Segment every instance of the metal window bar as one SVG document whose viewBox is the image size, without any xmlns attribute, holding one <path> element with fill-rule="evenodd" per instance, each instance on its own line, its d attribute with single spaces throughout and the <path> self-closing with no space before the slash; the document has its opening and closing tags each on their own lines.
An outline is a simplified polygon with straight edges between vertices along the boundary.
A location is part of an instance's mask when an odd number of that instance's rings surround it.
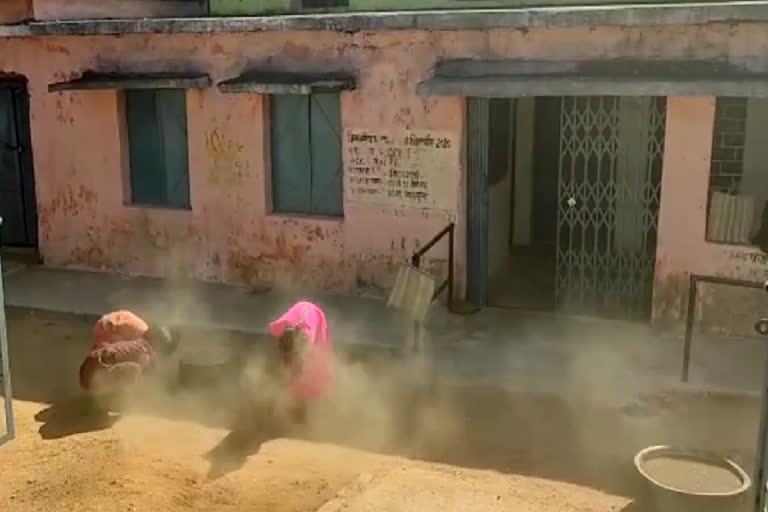
<svg viewBox="0 0 768 512">
<path fill-rule="evenodd" d="M 3 393 L 5 408 L 5 416 L 6 430 L 4 435 L 0 436 L 0 445 L 10 441 L 15 438 L 15 432 L 13 411 L 11 381 L 7 336 L 4 294 L 2 275 L 2 264 L 0 259 L 0 361 L 2 365 L 0 369 L 0 379 L 3 385 Z M 0 248 L 2 245 L 2 219 L 0 216 Z"/>
<path fill-rule="evenodd" d="M 444 228 L 420 249 L 413 254 L 411 261 L 412 266 L 420 269 L 421 257 L 445 236 L 448 235 L 449 246 L 448 251 L 448 273 L 447 277 L 435 290 L 432 300 L 434 301 L 447 288 L 448 292 L 447 299 L 447 304 L 449 311 L 453 312 L 454 266 L 454 238 L 455 224 L 451 223 Z"/>
</svg>

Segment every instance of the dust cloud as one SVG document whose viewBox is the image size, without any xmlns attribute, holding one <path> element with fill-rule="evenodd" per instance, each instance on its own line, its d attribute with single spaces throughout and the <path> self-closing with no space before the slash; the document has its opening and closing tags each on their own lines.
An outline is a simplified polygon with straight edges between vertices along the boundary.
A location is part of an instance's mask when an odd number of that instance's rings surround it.
<svg viewBox="0 0 768 512">
<path fill-rule="evenodd" d="M 113 429 L 114 435 L 138 438 L 160 439 L 171 451 L 202 456 L 209 462 L 211 479 L 236 472 L 250 459 L 269 447 L 272 441 L 290 439 L 310 441 L 304 448 L 332 445 L 462 467 L 531 476 L 582 485 L 624 496 L 638 496 L 642 484 L 632 465 L 632 457 L 641 449 L 654 444 L 701 447 L 733 456 L 747 471 L 751 470 L 759 404 L 751 402 L 716 402 L 681 394 L 658 395 L 659 388 L 636 379 L 628 369 L 652 364 L 645 349 L 621 342 L 636 334 L 622 331 L 611 344 L 604 341 L 605 331 L 587 322 L 551 321 L 543 331 L 501 332 L 488 360 L 475 360 L 490 347 L 471 352 L 440 354 L 433 350 L 441 340 L 434 339 L 420 355 L 365 343 L 366 321 L 393 334 L 392 347 L 406 348 L 407 327 L 390 324 L 391 319 L 360 319 L 352 312 L 332 311 L 329 329 L 335 344 L 336 391 L 331 401 L 313 406 L 304 424 L 287 420 L 281 412 L 282 389 L 274 378 L 276 347 L 273 339 L 263 336 L 197 327 L 222 312 L 222 304 L 211 304 L 199 285 L 185 280 L 181 272 L 172 281 L 147 291 L 136 312 L 151 320 L 160 320 L 182 329 L 183 338 L 177 354 L 159 362 L 156 374 L 122 404 L 130 416 L 161 418 L 206 425 L 220 431 L 220 439 L 205 438 L 206 453 L 199 453 L 200 444 L 163 421 L 126 421 L 124 429 Z M 89 345 L 92 320 L 14 313 L 11 319 L 12 358 L 19 399 L 46 402 L 65 393 L 76 396 L 76 370 Z M 179 363 L 189 358 L 212 364 L 211 372 L 189 385 L 179 385 Z M 253 318 L 274 320 L 287 310 L 293 300 L 287 298 L 265 303 Z M 448 357 L 452 366 L 475 366 L 472 378 L 462 381 L 450 372 L 443 372 Z M 643 414 L 628 413 L 623 406 L 637 402 Z M 353 341 L 338 333 L 361 333 Z M 637 398 L 648 390 L 654 396 Z"/>
<path fill-rule="evenodd" d="M 335 348 L 335 389 L 331 398 L 323 402 L 310 404 L 305 422 L 296 422 L 289 417 L 287 398 L 276 374 L 277 358 L 275 341 L 265 336 L 251 336 L 239 333 L 205 332 L 190 328 L 185 334 L 178 353 L 160 362 L 155 373 L 138 392 L 125 399 L 124 408 L 138 412 L 157 413 L 181 419 L 186 418 L 231 431 L 247 449 L 258 449 L 259 444 L 274 439 L 286 437 L 338 444 L 378 452 L 413 454 L 423 453 L 425 445 L 453 444 L 461 438 L 466 419 L 449 394 L 439 389 L 431 389 L 432 369 L 426 356 L 406 357 L 385 349 L 371 349 L 372 353 L 348 353 L 337 344 Z M 207 355 L 222 362 L 212 373 L 198 378 L 188 385 L 179 385 L 180 361 L 193 351 L 197 360 L 205 360 Z M 223 360 L 216 346 L 226 348 L 227 358 Z"/>
<path fill-rule="evenodd" d="M 631 460 L 636 452 L 651 444 L 675 443 L 693 448 L 711 444 L 711 429 L 701 427 L 685 432 L 669 422 L 666 414 L 680 398 L 663 391 L 668 382 L 646 376 L 656 346 L 627 341 L 638 333 L 620 323 L 611 329 L 590 320 L 557 319 L 540 336 L 551 338 L 550 345 L 537 338 L 505 339 L 502 333 L 487 372 L 505 376 L 505 384 L 494 383 L 492 378 L 463 383 L 438 373 L 439 358 L 432 352 L 406 353 L 408 329 L 405 321 L 389 326 L 393 319 L 377 319 L 377 328 L 400 333 L 389 348 L 366 343 L 363 333 L 372 326 L 355 325 L 355 315 L 333 310 L 333 316 L 344 322 L 343 331 L 358 333 L 357 340 L 339 339 L 339 325 L 328 325 L 335 344 L 336 391 L 329 402 L 313 405 L 305 424 L 287 420 L 280 386 L 275 379 L 276 346 L 270 337 L 187 327 L 179 353 L 162 364 L 156 380 L 133 399 L 133 406 L 189 418 L 230 430 L 239 440 L 229 452 L 243 450 L 251 454 L 271 438 L 293 437 L 468 466 L 532 473 L 581 482 L 596 481 L 607 487 L 625 490 L 634 475 Z M 190 312 L 197 318 L 214 316 L 220 310 L 207 303 L 197 287 L 178 276 L 168 282 L 166 303 L 155 311 L 173 311 L 169 323 L 183 327 L 190 324 Z M 198 360 L 219 361 L 218 373 L 196 387 L 178 388 L 179 359 L 193 352 Z M 259 312 L 259 318 L 277 319 L 291 304 L 288 300 L 269 304 Z M 551 362 L 540 368 L 530 362 L 543 359 L 529 352 L 544 347 L 554 354 Z M 728 453 L 749 453 L 742 442 L 727 446 Z M 752 416 L 745 427 L 739 426 L 739 432 L 751 432 L 756 420 Z M 276 290 L 291 287 L 288 282 L 275 285 Z M 355 349 L 342 342 L 355 341 Z M 230 453 L 225 456 L 242 457 L 241 453 Z M 147 317 L 154 317 L 148 303 Z M 739 462 L 751 467 L 751 459 Z M 616 339 L 603 339 L 612 332 Z M 438 339 L 427 343 L 433 349 Z"/>
<path fill-rule="evenodd" d="M 298 424 L 286 418 L 284 392 L 276 378 L 276 342 L 267 336 L 195 327 L 205 319 L 210 319 L 221 313 L 221 305 L 209 304 L 210 295 L 203 292 L 200 284 L 188 279 L 189 271 L 184 265 L 185 253 L 175 249 L 161 264 L 169 276 L 135 311 L 150 320 L 161 321 L 182 330 L 182 341 L 177 353 L 160 361 L 153 377 L 137 392 L 125 399 L 124 408 L 180 418 L 193 418 L 206 424 L 228 429 L 242 438 L 241 442 L 250 445 L 285 436 L 337 443 L 379 452 L 422 454 L 426 448 L 455 443 L 467 428 L 465 415 L 451 394 L 434 386 L 433 364 L 428 353 L 405 356 L 408 321 L 380 327 L 400 333 L 400 339 L 392 339 L 390 348 L 367 344 L 362 333 L 355 340 L 339 340 L 338 327 L 329 319 L 329 331 L 334 344 L 335 391 L 331 400 L 311 406 L 306 421 Z M 196 385 L 180 386 L 180 362 L 190 359 L 211 365 L 212 375 L 198 376 Z M 294 301 L 286 299 L 273 302 L 261 300 L 257 318 L 277 319 Z M 353 316 L 334 310 L 334 316 L 344 319 L 344 332 L 363 333 L 369 325 L 356 326 Z M 277 291 L 295 289 L 294 283 L 274 275 L 270 288 Z M 266 287 L 256 282 L 242 294 L 256 293 Z M 353 341 L 356 348 L 349 349 L 341 342 Z M 267 324 L 253 329 L 266 332 Z"/>
</svg>

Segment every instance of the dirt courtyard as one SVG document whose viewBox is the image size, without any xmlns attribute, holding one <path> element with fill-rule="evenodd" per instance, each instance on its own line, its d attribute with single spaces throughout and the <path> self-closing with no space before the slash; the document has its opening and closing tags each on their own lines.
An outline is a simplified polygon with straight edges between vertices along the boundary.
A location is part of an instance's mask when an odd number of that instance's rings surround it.
<svg viewBox="0 0 768 512">
<path fill-rule="evenodd" d="M 227 510 L 351 512 L 398 510 L 455 510 L 543 512 L 558 511 L 588 512 L 645 510 L 641 499 L 643 486 L 631 463 L 632 457 L 639 449 L 657 443 L 708 449 L 730 456 L 751 473 L 758 425 L 759 400 L 753 397 L 682 392 L 648 393 L 639 389 L 635 402 L 613 405 L 592 403 L 589 396 L 567 398 L 551 394 L 515 393 L 491 387 L 438 384 L 436 393 L 427 397 L 404 384 L 396 363 L 377 360 L 345 361 L 340 396 L 344 406 L 336 414 L 323 416 L 304 430 L 287 432 L 253 432 L 244 440 L 226 406 L 230 397 L 158 392 L 138 403 L 128 414 L 112 425 L 84 423 L 78 412 L 77 367 L 88 345 L 93 318 L 9 308 L 8 316 L 18 438 L 0 449 L 0 503 L 7 511 L 223 511 Z M 235 334 L 199 333 L 207 343 L 241 341 Z"/>
</svg>

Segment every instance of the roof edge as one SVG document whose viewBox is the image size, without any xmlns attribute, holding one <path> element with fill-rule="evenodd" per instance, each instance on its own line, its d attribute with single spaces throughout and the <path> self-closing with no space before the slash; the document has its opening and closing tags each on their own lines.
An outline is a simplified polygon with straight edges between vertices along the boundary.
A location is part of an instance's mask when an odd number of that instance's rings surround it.
<svg viewBox="0 0 768 512">
<path fill-rule="evenodd" d="M 713 23 L 768 22 L 768 0 L 745 0 L 728 2 L 677 3 L 664 5 L 632 4 L 627 5 L 542 7 L 499 9 L 475 9 L 418 11 L 364 12 L 238 17 L 123 19 L 96 19 L 65 21 L 34 21 L 23 24 L 0 26 L 0 37 L 115 35 L 133 33 L 185 33 L 289 31 L 326 31 L 349 32 L 397 30 L 483 30 L 504 28 L 524 30 L 542 26 L 600 26 L 699 25 Z"/>
</svg>

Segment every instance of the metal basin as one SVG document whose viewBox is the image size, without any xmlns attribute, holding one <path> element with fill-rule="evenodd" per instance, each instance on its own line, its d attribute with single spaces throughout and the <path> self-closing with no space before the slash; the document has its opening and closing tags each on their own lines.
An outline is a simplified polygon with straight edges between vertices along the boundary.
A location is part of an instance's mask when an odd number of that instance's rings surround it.
<svg viewBox="0 0 768 512">
<path fill-rule="evenodd" d="M 634 463 L 638 471 L 644 478 L 648 485 L 647 497 L 650 505 L 660 512 L 694 511 L 699 512 L 725 512 L 742 510 L 752 481 L 744 470 L 727 458 L 704 452 L 679 449 L 667 446 L 652 446 L 641 451 L 635 456 Z M 660 463 L 673 465 L 675 469 L 666 472 L 656 469 Z M 696 485 L 683 484 L 682 480 L 688 480 Z M 724 475 L 729 484 L 724 485 Z"/>
</svg>

